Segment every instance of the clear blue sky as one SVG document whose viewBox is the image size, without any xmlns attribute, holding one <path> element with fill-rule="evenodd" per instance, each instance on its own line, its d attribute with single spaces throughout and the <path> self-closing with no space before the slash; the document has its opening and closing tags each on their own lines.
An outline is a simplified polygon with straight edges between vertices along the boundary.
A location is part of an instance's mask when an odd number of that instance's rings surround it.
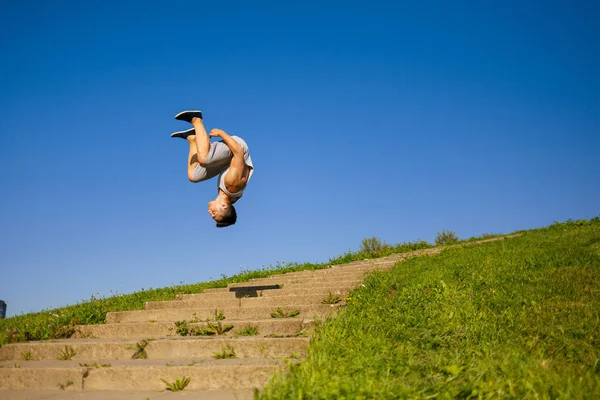
<svg viewBox="0 0 600 400">
<path fill-rule="evenodd" d="M 437 232 L 449 228 L 462 237 L 546 226 L 556 220 L 589 218 L 600 215 L 600 6 L 590 1 L 518 1 L 333 2 L 31 1 L 7 0 L 0 11 L 0 186 L 0 298 L 8 303 L 8 315 L 73 304 L 93 294 L 125 293 L 182 282 L 191 283 L 286 261 L 322 261 L 359 247 L 362 238 L 376 236 L 389 243 L 434 239 Z M 246 139 L 257 170 L 238 205 L 238 224 L 217 230 L 205 207 L 216 194 L 216 182 L 192 184 L 186 178 L 187 143 L 168 135 L 189 126 L 172 118 L 179 110 L 201 108 L 208 128 L 217 127 Z"/>
</svg>

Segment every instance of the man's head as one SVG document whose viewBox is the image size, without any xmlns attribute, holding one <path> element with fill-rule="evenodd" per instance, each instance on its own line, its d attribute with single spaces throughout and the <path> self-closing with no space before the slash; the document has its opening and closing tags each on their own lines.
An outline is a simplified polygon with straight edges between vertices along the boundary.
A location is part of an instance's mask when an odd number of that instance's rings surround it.
<svg viewBox="0 0 600 400">
<path fill-rule="evenodd" d="M 208 203 L 208 212 L 213 218 L 217 222 L 216 227 L 225 227 L 236 223 L 237 218 L 237 214 L 235 209 L 233 205 L 227 202 L 220 198 L 218 198 Z"/>
</svg>

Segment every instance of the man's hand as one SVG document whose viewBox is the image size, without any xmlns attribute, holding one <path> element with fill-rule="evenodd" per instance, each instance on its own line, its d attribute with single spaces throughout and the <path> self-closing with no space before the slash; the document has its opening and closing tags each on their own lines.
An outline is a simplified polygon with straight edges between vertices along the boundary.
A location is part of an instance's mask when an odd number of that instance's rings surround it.
<svg viewBox="0 0 600 400">
<path fill-rule="evenodd" d="M 223 130 L 214 128 L 216 129 L 214 129 L 211 130 L 209 136 L 212 137 L 222 137 L 223 134 L 226 134 Z"/>
</svg>

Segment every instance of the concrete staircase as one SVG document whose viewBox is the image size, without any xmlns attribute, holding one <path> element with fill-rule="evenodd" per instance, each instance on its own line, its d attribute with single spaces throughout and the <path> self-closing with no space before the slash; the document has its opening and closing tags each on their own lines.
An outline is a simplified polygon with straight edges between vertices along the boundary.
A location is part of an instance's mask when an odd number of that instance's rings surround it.
<svg viewBox="0 0 600 400">
<path fill-rule="evenodd" d="M 295 362 L 304 355 L 314 321 L 332 315 L 345 306 L 344 297 L 363 280 L 364 274 L 375 269 L 390 269 L 395 262 L 411 256 L 439 252 L 439 249 L 429 249 L 314 271 L 302 271 L 253 280 L 249 282 L 232 284 L 228 288 L 210 289 L 201 294 L 181 295 L 174 301 L 148 302 L 144 310 L 108 313 L 106 325 L 80 325 L 78 335 L 70 339 L 10 344 L 0 348 L 0 398 L 5 399 L 146 399 L 187 395 L 187 398 L 210 399 L 251 398 L 253 389 L 262 387 L 273 373 L 284 368 L 287 361 Z M 189 376 L 189 384 L 182 392 L 168 392 L 164 381 L 171 382 Z M 323 304 L 324 299 L 337 296 L 342 300 L 334 304 Z M 181 336 L 187 332 L 204 334 Z"/>
<path fill-rule="evenodd" d="M 80 326 L 78 334 L 71 339 L 9 344 L 0 348 L 0 400 L 65 400 L 74 399 L 99 400 L 152 399 L 182 397 L 189 399 L 220 400 L 251 399 L 255 388 L 260 389 L 274 372 L 285 368 L 287 362 L 295 362 L 305 354 L 314 321 L 332 315 L 345 306 L 345 296 L 358 285 L 369 271 L 391 269 L 395 263 L 412 257 L 437 254 L 445 248 L 431 248 L 370 260 L 365 260 L 320 270 L 289 273 L 230 285 L 226 288 L 209 289 L 199 294 L 181 295 L 174 301 L 150 302 L 145 305 L 145 310 L 107 313 L 107 324 Z M 166 382 L 172 383 L 185 377 L 190 379 L 184 391 L 168 392 Z M 458 245 L 471 245 L 521 236 L 514 234 Z M 334 304 L 324 304 L 323 300 L 337 296 L 342 300 Z M 181 335 L 193 332 L 204 335 Z"/>
</svg>

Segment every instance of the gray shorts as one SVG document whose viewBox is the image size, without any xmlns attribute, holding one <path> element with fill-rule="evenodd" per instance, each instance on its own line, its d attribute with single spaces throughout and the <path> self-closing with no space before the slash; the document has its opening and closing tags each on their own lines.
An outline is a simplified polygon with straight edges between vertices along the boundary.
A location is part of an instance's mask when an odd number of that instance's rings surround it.
<svg viewBox="0 0 600 400">
<path fill-rule="evenodd" d="M 227 145 L 222 141 L 212 142 L 206 158 L 205 164 L 204 166 L 197 164 L 194 170 L 193 179 L 194 182 L 199 182 L 211 179 L 227 169 L 228 168 L 233 157 L 233 154 Z M 239 137 L 235 136 L 231 136 L 235 141 L 239 143 L 244 151 L 245 160 L 249 159 L 249 154 L 248 147 L 245 141 Z"/>
</svg>

